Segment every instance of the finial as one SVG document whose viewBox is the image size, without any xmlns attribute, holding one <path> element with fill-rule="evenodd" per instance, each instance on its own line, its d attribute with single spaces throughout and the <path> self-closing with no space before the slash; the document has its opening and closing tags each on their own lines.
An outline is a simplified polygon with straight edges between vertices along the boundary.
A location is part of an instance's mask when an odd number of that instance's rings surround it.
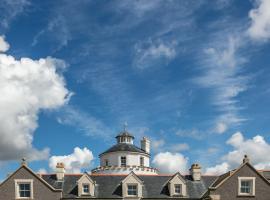
<svg viewBox="0 0 270 200">
<path fill-rule="evenodd" d="M 23 157 L 21 160 L 21 165 L 23 165 L 27 166 L 26 158 Z"/>
<path fill-rule="evenodd" d="M 246 155 L 244 155 L 243 162 L 244 163 L 246 163 L 250 161 L 249 157 Z"/>
<path fill-rule="evenodd" d="M 127 130 L 128 123 L 126 121 L 123 126 L 124 128 L 124 132 L 128 131 Z"/>
</svg>

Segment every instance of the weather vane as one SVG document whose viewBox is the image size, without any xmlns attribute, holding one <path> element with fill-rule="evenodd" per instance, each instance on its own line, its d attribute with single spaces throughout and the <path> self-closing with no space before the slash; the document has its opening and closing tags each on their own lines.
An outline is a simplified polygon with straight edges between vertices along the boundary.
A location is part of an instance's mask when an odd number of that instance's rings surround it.
<svg viewBox="0 0 270 200">
<path fill-rule="evenodd" d="M 124 131 L 128 131 L 127 130 L 128 123 L 126 121 L 123 126 L 124 127 Z"/>
</svg>

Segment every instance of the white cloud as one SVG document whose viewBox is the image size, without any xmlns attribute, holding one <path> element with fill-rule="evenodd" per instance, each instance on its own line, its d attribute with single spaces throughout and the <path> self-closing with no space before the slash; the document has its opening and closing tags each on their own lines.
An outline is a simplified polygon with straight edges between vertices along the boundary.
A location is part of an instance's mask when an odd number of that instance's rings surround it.
<svg viewBox="0 0 270 200">
<path fill-rule="evenodd" d="M 185 130 L 187 129 L 179 129 L 174 133 L 178 136 L 182 137 L 186 137 L 198 140 L 201 140 L 203 137 L 204 133 L 200 131 L 197 129 Z"/>
<path fill-rule="evenodd" d="M 5 37 L 4 36 L 0 36 L 0 52 L 6 52 L 9 48 L 10 47 L 8 43 L 5 41 Z"/>
<path fill-rule="evenodd" d="M 87 113 L 84 112 L 70 105 L 67 105 L 62 107 L 59 111 L 57 118 L 58 123 L 72 126 L 86 134 L 88 136 L 96 136 L 101 137 L 104 139 L 109 139 L 112 134 L 112 132 L 103 122 Z"/>
<path fill-rule="evenodd" d="M 237 98 L 239 94 L 247 90 L 250 77 L 242 75 L 243 69 L 242 64 L 247 61 L 240 55 L 239 55 L 238 51 L 241 46 L 241 39 L 238 37 L 229 37 L 227 42 L 218 43 L 214 43 L 213 47 L 205 49 L 205 54 L 202 60 L 203 70 L 203 74 L 199 77 L 195 79 L 195 83 L 201 87 L 208 88 L 212 90 L 212 104 L 217 108 L 220 113 L 219 117 L 217 117 L 214 127 L 215 131 L 220 134 L 224 132 L 233 125 L 238 125 L 242 122 L 246 120 L 238 114 L 239 108 Z"/>
<path fill-rule="evenodd" d="M 153 162 L 154 166 L 158 168 L 161 172 L 170 173 L 180 172 L 183 173 L 187 172 L 188 166 L 187 167 L 188 162 L 188 158 L 183 155 L 179 153 L 163 152 L 161 152 L 154 156 Z"/>
<path fill-rule="evenodd" d="M 185 143 L 181 143 L 177 144 L 171 144 L 169 149 L 171 150 L 169 151 L 176 152 L 185 151 L 189 149 L 189 145 Z"/>
<path fill-rule="evenodd" d="M 210 175 L 220 175 L 225 173 L 229 171 L 230 170 L 229 168 L 229 164 L 225 162 L 221 163 L 223 164 L 219 164 L 213 167 L 211 167 L 207 168 L 205 174 Z"/>
<path fill-rule="evenodd" d="M 244 155 L 248 155 L 252 164 L 258 169 L 264 169 L 270 166 L 270 157 L 266 155 L 270 152 L 270 144 L 266 142 L 263 136 L 257 135 L 250 139 L 245 139 L 243 134 L 241 132 L 237 132 L 231 136 L 227 142 L 227 144 L 231 145 L 233 148 L 233 150 L 229 152 L 225 155 L 222 157 L 223 163 L 217 165 L 213 167 L 207 168 L 206 172 L 209 173 L 219 173 L 227 171 L 228 169 L 232 169 L 238 167 L 242 162 Z"/>
<path fill-rule="evenodd" d="M 257 8 L 253 9 L 249 12 L 249 16 L 251 19 L 251 25 L 248 30 L 248 32 L 251 38 L 258 40 L 266 40 L 270 38 L 270 1 L 268 0 L 257 0 L 256 2 L 258 6 Z"/>
<path fill-rule="evenodd" d="M 160 63 L 162 63 L 166 65 L 173 59 L 174 59 L 176 55 L 176 50 L 175 48 L 176 42 L 166 43 L 160 40 L 155 42 L 151 40 L 148 40 L 150 41 L 139 43 L 138 42 L 135 46 L 135 57 L 134 64 L 136 68 L 143 69 L 148 68 L 153 66 L 160 65 Z"/>
<path fill-rule="evenodd" d="M 38 114 L 41 110 L 58 108 L 66 103 L 69 98 L 69 92 L 65 87 L 65 81 L 59 70 L 65 66 L 63 61 L 48 57 L 37 60 L 33 60 L 30 58 L 21 58 L 20 60 L 16 60 L 12 55 L 0 54 L 0 92 L 1 96 L 0 101 L 0 138 L 0 160 L 11 160 L 26 157 L 31 160 L 48 158 L 49 149 L 45 149 L 41 151 L 35 149 L 32 145 L 34 132 L 37 128 Z M 5 40 L 2 36 L 0 40 Z"/>
<path fill-rule="evenodd" d="M 94 158 L 92 152 L 93 151 L 91 151 L 85 147 L 82 149 L 78 147 L 76 147 L 75 149 L 74 147 L 74 152 L 72 154 L 60 156 L 51 156 L 49 160 L 49 166 L 54 172 L 56 168 L 56 164 L 59 162 L 63 162 L 67 173 L 80 173 L 82 169 L 89 169 L 87 168 L 91 167 L 91 162 Z"/>
<path fill-rule="evenodd" d="M 47 172 L 48 171 L 44 168 L 40 168 L 37 172 L 39 174 L 46 174 Z"/>
<path fill-rule="evenodd" d="M 218 122 L 216 125 L 215 132 L 218 132 L 216 133 L 220 134 L 224 133 L 227 129 L 227 125 L 226 124 L 222 122 Z"/>
<path fill-rule="evenodd" d="M 9 27 L 10 22 L 14 19 L 24 11 L 26 7 L 30 5 L 30 2 L 27 0 L 1 0 L 0 5 L 0 19 L 1 17 L 0 23 L 0 27 L 7 28 Z"/>
</svg>

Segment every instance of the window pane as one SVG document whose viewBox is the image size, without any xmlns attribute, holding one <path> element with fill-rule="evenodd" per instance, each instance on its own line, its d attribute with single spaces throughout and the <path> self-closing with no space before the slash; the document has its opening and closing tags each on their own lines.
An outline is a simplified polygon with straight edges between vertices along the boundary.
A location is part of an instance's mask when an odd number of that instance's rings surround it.
<svg viewBox="0 0 270 200">
<path fill-rule="evenodd" d="M 121 157 L 121 166 L 126 166 L 126 157 Z"/>
<path fill-rule="evenodd" d="M 19 193 L 20 197 L 31 197 L 31 193 L 30 184 L 26 183 L 21 183 L 23 184 L 19 184 Z"/>
<path fill-rule="evenodd" d="M 137 185 L 128 185 L 128 195 L 136 196 L 137 194 Z"/>
<path fill-rule="evenodd" d="M 252 182 L 251 181 L 243 180 L 242 179 L 241 184 L 240 192 L 246 194 L 251 194 L 251 190 Z"/>
<path fill-rule="evenodd" d="M 177 194 L 181 194 L 181 185 L 180 184 L 176 184 L 175 187 L 175 193 Z"/>
</svg>

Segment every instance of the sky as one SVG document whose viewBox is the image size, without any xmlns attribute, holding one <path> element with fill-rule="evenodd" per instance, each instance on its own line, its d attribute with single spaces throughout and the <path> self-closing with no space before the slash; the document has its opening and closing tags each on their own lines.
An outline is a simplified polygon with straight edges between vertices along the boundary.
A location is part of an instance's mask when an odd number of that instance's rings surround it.
<svg viewBox="0 0 270 200">
<path fill-rule="evenodd" d="M 33 170 L 42 173 L 52 173 L 57 162 L 64 162 L 68 173 L 77 173 L 90 170 L 100 164 L 98 155 L 117 142 L 114 137 L 122 130 L 125 123 L 129 132 L 135 136 L 135 144 L 139 146 L 140 140 L 144 135 L 151 140 L 151 165 L 160 169 L 160 173 L 172 173 L 179 171 L 183 174 L 187 173 L 192 163 L 200 163 L 204 174 L 221 174 L 240 165 L 245 154 L 249 156 L 252 164 L 258 169 L 270 169 L 270 108 L 269 104 L 270 98 L 270 0 L 264 0 L 124 0 L 100 1 L 82 0 L 73 1 L 65 0 L 54 1 L 28 0 L 1 0 L 0 5 L 0 176 L 0 180 L 19 167 L 21 158 L 25 157 Z"/>
</svg>

